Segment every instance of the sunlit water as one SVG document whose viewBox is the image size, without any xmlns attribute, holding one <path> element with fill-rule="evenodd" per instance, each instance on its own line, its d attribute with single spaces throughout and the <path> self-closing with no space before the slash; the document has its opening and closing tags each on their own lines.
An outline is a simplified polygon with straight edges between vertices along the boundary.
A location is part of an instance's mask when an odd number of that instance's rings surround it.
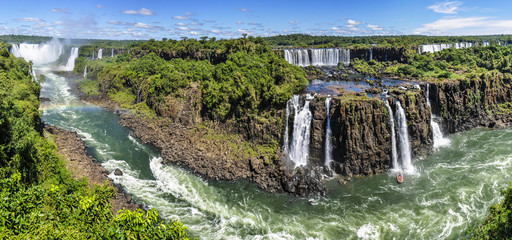
<svg viewBox="0 0 512 240">
<path fill-rule="evenodd" d="M 38 68 L 38 73 L 46 74 L 47 80 L 43 87 L 42 96 L 50 98 L 51 102 L 44 104 L 44 121 L 78 133 L 84 140 L 89 149 L 89 153 L 98 159 L 110 171 L 119 168 L 124 172 L 124 176 L 109 175 L 135 197 L 135 201 L 156 208 L 164 219 L 180 219 L 189 229 L 192 234 L 203 239 L 411 239 L 454 239 L 463 236 L 467 228 L 479 222 L 486 216 L 489 205 L 500 201 L 499 192 L 508 185 L 511 178 L 512 156 L 512 133 L 511 129 L 499 130 L 474 130 L 450 136 L 451 145 L 439 148 L 435 153 L 422 161 L 414 162 L 415 175 L 405 175 L 404 184 L 397 184 L 392 173 L 356 180 L 341 187 L 335 182 L 329 184 L 329 193 L 327 197 L 298 198 L 283 194 L 270 194 L 262 192 L 247 182 L 228 183 L 222 182 L 206 182 L 199 177 L 177 167 L 162 165 L 158 152 L 129 136 L 129 130 L 119 125 L 117 116 L 102 108 L 79 101 L 69 90 L 68 80 L 51 73 L 48 69 Z"/>
</svg>

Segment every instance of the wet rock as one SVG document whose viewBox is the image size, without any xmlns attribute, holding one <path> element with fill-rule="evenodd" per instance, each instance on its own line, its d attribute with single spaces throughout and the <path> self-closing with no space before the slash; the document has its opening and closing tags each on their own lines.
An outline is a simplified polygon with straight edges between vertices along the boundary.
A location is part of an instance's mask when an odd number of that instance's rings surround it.
<svg viewBox="0 0 512 240">
<path fill-rule="evenodd" d="M 114 172 L 114 175 L 118 176 L 122 176 L 123 174 L 122 170 L 121 170 L 118 168 L 116 168 Z"/>
</svg>

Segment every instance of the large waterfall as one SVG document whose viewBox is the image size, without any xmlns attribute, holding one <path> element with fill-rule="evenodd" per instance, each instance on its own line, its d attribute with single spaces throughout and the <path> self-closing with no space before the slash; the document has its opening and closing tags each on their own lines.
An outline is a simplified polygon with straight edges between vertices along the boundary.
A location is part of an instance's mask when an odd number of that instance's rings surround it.
<svg viewBox="0 0 512 240">
<path fill-rule="evenodd" d="M 285 115 L 285 129 L 283 147 L 283 153 L 287 155 L 289 154 L 289 120 L 290 112 L 295 110 L 295 106 L 298 106 L 299 102 L 299 95 L 294 95 L 292 98 L 287 101 L 287 103 Z"/>
<path fill-rule="evenodd" d="M 452 48 L 458 49 L 461 48 L 469 48 L 473 46 L 473 43 L 460 43 L 448 44 L 444 43 L 442 44 L 431 44 L 419 45 L 418 50 L 419 53 L 421 54 L 427 52 L 428 52 L 432 53 L 441 51 L 445 49 Z"/>
<path fill-rule="evenodd" d="M 299 97 L 294 96 L 292 99 L 293 108 L 295 114 L 294 119 L 292 139 L 289 150 L 288 155 L 289 159 L 294 162 L 295 166 L 303 166 L 308 163 L 309 155 L 310 129 L 312 118 L 312 114 L 309 108 L 310 102 L 314 97 L 314 96 L 307 94 L 305 98 L 304 106 L 300 106 Z"/>
<path fill-rule="evenodd" d="M 408 128 L 407 123 L 405 112 L 398 100 L 396 100 L 396 111 L 395 115 L 397 124 L 398 133 L 400 149 L 401 165 L 403 170 L 407 172 L 413 172 L 414 170 L 412 165 L 412 161 L 410 143 L 408 132 Z"/>
<path fill-rule="evenodd" d="M 103 49 L 99 49 L 98 52 L 98 58 L 97 56 L 98 59 L 102 59 L 102 55 Z"/>
<path fill-rule="evenodd" d="M 396 140 L 395 125 L 394 121 L 393 112 L 389 104 L 387 99 L 384 99 L 385 104 L 387 108 L 389 115 L 389 120 L 391 128 L 391 132 L 392 152 L 392 168 L 396 170 L 397 170 L 401 167 L 398 166 L 398 162 L 397 147 Z"/>
<path fill-rule="evenodd" d="M 429 97 L 430 97 L 429 92 L 430 85 L 428 83 L 426 87 L 426 92 L 427 104 L 431 109 L 431 121 L 430 121 L 433 133 L 433 144 L 434 148 L 439 148 L 440 146 L 444 146 L 450 144 L 450 140 L 446 138 L 444 138 L 439 124 L 438 121 L 440 121 L 440 118 L 434 115 L 432 111 L 431 104 Z"/>
<path fill-rule="evenodd" d="M 307 66 L 311 65 L 310 63 L 310 59 L 309 54 L 307 49 L 285 49 L 284 52 L 286 61 L 287 61 L 291 64 L 299 66 Z"/>
<path fill-rule="evenodd" d="M 73 47 L 71 50 L 70 57 L 68 59 L 66 66 L 64 67 L 64 71 L 73 71 L 75 64 L 75 59 L 78 57 L 79 49 L 78 47 Z"/>
<path fill-rule="evenodd" d="M 83 77 L 86 78 L 87 76 L 87 66 L 85 66 L 84 71 Z"/>
<path fill-rule="evenodd" d="M 324 49 L 311 49 L 311 56 L 312 54 L 311 60 L 312 58 L 311 64 L 317 66 L 334 66 L 338 65 L 339 62 L 343 62 L 347 66 L 350 62 L 350 50 L 348 49 L 334 48 L 326 48 Z"/>
<path fill-rule="evenodd" d="M 330 114 L 331 96 L 328 96 L 325 101 L 326 113 L 327 117 L 326 122 L 325 144 L 325 166 L 329 168 L 330 169 L 331 168 L 332 156 L 332 152 L 331 139 L 332 135 L 330 123 Z"/>
<path fill-rule="evenodd" d="M 23 58 L 27 61 L 32 61 L 36 65 L 40 65 L 49 63 L 57 61 L 59 57 L 63 52 L 63 45 L 59 43 L 56 39 L 47 43 L 41 44 L 27 44 L 29 43 L 12 44 L 11 52 L 14 56 Z"/>
<path fill-rule="evenodd" d="M 114 49 L 112 49 L 111 54 L 111 58 L 115 57 L 114 56 Z"/>
<path fill-rule="evenodd" d="M 324 48 L 322 49 L 284 49 L 284 55 L 285 59 L 291 64 L 299 66 L 307 66 L 311 65 L 318 66 L 336 66 L 340 61 L 346 65 L 350 64 L 350 49 L 332 48 Z"/>
</svg>

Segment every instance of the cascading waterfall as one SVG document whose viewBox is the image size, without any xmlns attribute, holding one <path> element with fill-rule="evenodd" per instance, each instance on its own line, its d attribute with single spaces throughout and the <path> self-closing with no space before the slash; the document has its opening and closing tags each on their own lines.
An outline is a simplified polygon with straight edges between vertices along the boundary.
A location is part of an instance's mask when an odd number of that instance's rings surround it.
<svg viewBox="0 0 512 240">
<path fill-rule="evenodd" d="M 91 59 L 94 60 L 95 58 L 94 59 L 95 54 L 93 49 L 92 51 L 92 55 Z"/>
<path fill-rule="evenodd" d="M 398 100 L 396 100 L 396 111 L 395 115 L 397 124 L 398 133 L 400 149 L 401 165 L 403 170 L 407 172 L 413 172 L 414 170 L 412 163 L 410 143 L 409 139 L 407 122 L 405 112 Z"/>
<path fill-rule="evenodd" d="M 83 77 L 86 78 L 87 76 L 87 66 L 85 66 L 84 71 Z"/>
<path fill-rule="evenodd" d="M 294 105 L 295 114 L 294 119 L 294 125 L 292 139 L 290 148 L 289 157 L 295 164 L 295 166 L 303 166 L 308 163 L 309 155 L 310 129 L 312 118 L 312 114 L 309 108 L 310 102 L 314 97 L 308 93 L 305 98 L 305 102 L 302 108 L 299 104 Z"/>
<path fill-rule="evenodd" d="M 33 67 L 32 66 L 31 74 L 33 78 L 33 81 L 37 82 L 38 80 L 36 74 L 36 73 Z"/>
<path fill-rule="evenodd" d="M 115 57 L 114 56 L 114 49 L 112 49 L 111 54 L 111 58 Z"/>
<path fill-rule="evenodd" d="M 398 164 L 397 146 L 396 141 L 395 125 L 394 121 L 393 112 L 389 104 L 387 99 L 384 99 L 384 102 L 387 108 L 389 115 L 389 120 L 391 128 L 391 132 L 392 152 L 392 168 L 396 170 L 397 170 L 401 167 Z"/>
<path fill-rule="evenodd" d="M 98 52 L 98 58 L 97 56 L 98 59 L 102 59 L 102 55 L 103 49 L 99 49 Z"/>
<path fill-rule="evenodd" d="M 64 71 L 72 71 L 75 65 L 75 59 L 78 57 L 79 49 L 78 47 L 73 47 L 71 50 L 70 57 L 68 59 L 66 66 L 64 67 Z"/>
<path fill-rule="evenodd" d="M 332 160 L 332 154 L 331 137 L 332 135 L 330 123 L 330 113 L 331 97 L 330 95 L 326 98 L 325 102 L 326 112 L 327 117 L 326 122 L 325 146 L 325 166 L 330 169 Z"/>
<path fill-rule="evenodd" d="M 63 51 L 63 45 L 57 40 L 53 40 L 47 43 L 37 44 L 27 44 L 29 43 L 12 44 L 11 52 L 14 56 L 23 58 L 27 61 L 32 61 L 36 65 L 40 65 L 49 63 L 57 61 L 59 57 Z"/>
<path fill-rule="evenodd" d="M 433 145 L 436 149 L 440 147 L 440 146 L 444 146 L 450 144 L 450 140 L 446 138 L 444 138 L 439 124 L 437 121 L 440 121 L 439 117 L 435 116 L 432 111 L 431 104 L 429 97 L 429 84 L 427 84 L 426 88 L 426 92 L 427 104 L 431 109 L 431 121 L 430 121 L 433 133 Z"/>
<path fill-rule="evenodd" d="M 452 48 L 458 49 L 461 48 L 469 48 L 473 46 L 473 43 L 462 43 L 446 44 L 442 43 L 444 44 L 431 44 L 419 45 L 418 50 L 419 54 L 426 53 L 424 52 L 428 52 L 432 53 L 441 51 L 445 49 Z"/>
<path fill-rule="evenodd" d="M 298 106 L 299 102 L 299 95 L 294 95 L 292 98 L 287 101 L 287 103 L 285 115 L 285 129 L 283 147 L 283 152 L 287 157 L 289 153 L 289 118 L 290 112 L 295 110 L 295 106 Z"/>
<path fill-rule="evenodd" d="M 370 50 L 369 61 L 373 60 L 373 48 L 370 48 Z"/>
<path fill-rule="evenodd" d="M 324 49 L 311 49 L 311 55 L 312 53 L 311 61 L 311 65 L 320 66 L 334 66 L 338 65 L 339 62 L 344 62 L 342 63 L 346 65 L 350 64 L 350 50 L 348 49 L 334 48 L 326 48 Z"/>
<path fill-rule="evenodd" d="M 311 65 L 310 63 L 310 59 L 309 54 L 307 49 L 286 49 L 285 51 L 284 49 L 285 56 L 285 60 L 289 62 L 291 64 L 299 66 L 307 66 Z"/>
</svg>

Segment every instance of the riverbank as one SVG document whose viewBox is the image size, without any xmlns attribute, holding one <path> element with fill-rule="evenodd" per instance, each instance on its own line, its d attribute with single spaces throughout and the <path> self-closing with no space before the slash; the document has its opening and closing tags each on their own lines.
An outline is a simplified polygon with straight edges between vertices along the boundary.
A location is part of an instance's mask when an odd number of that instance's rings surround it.
<svg viewBox="0 0 512 240">
<path fill-rule="evenodd" d="M 72 173 L 72 177 L 79 181 L 85 177 L 90 188 L 94 185 L 102 185 L 106 183 L 115 190 L 116 194 L 110 201 L 112 206 L 111 210 L 115 215 L 119 210 L 126 209 L 133 211 L 142 207 L 132 202 L 132 197 L 113 183 L 112 179 L 108 178 L 109 172 L 98 162 L 94 158 L 87 154 L 86 147 L 77 133 L 61 129 L 55 126 L 45 124 L 44 130 L 50 134 L 49 138 L 58 146 L 58 154 L 65 158 L 65 167 Z"/>
</svg>

